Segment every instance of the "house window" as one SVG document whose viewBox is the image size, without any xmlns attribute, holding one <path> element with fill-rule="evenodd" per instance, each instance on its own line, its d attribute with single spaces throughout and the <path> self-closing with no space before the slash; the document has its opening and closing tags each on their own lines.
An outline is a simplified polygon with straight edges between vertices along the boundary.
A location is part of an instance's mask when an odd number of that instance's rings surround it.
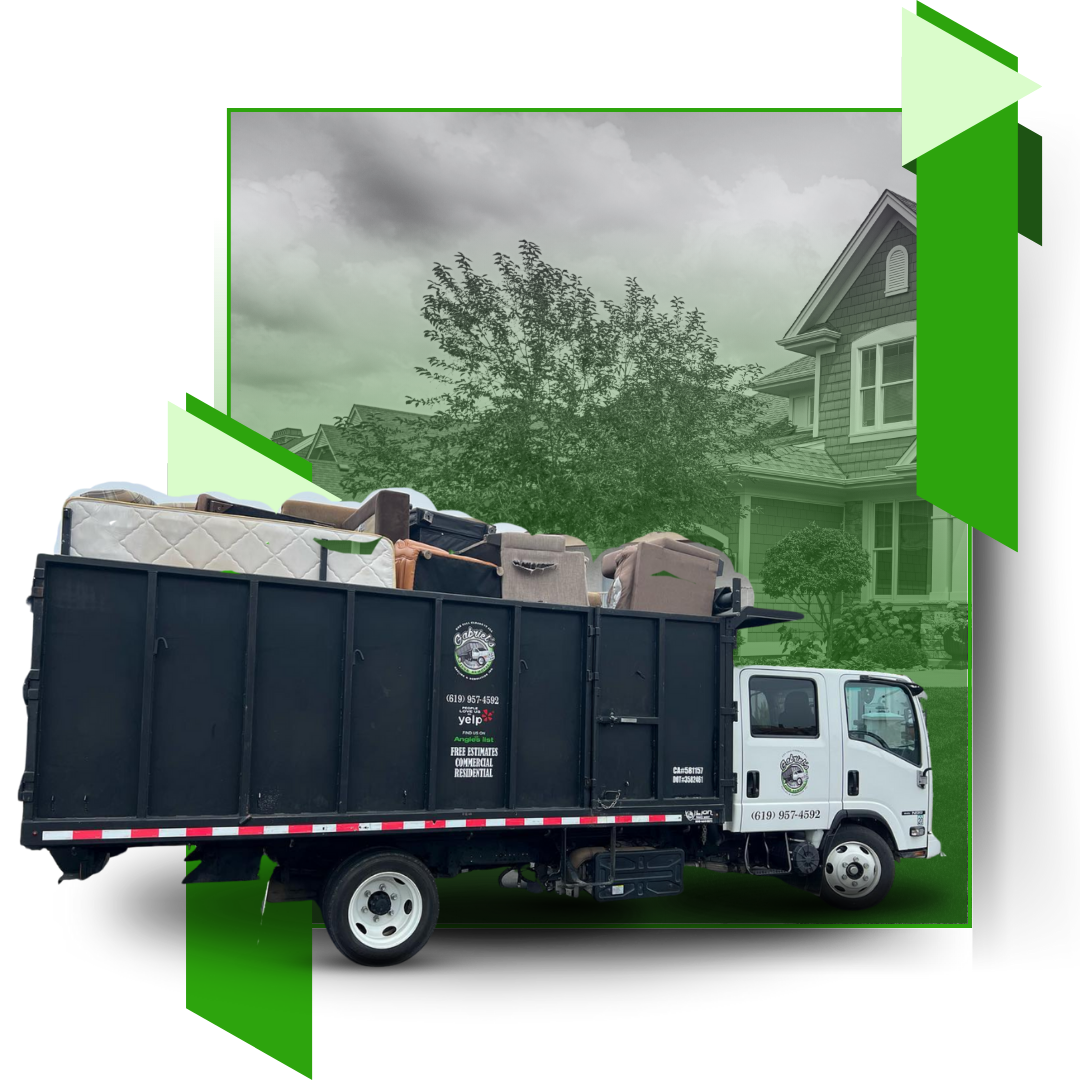
<svg viewBox="0 0 1080 1080">
<path fill-rule="evenodd" d="M 915 373 L 914 338 L 905 340 L 868 346 L 859 350 L 858 387 L 859 429 L 863 431 L 880 431 L 894 425 L 911 425 L 915 419 Z"/>
<path fill-rule="evenodd" d="M 910 320 L 883 326 L 862 335 L 852 342 L 850 348 L 850 378 L 849 437 L 851 443 L 856 443 L 914 436 L 916 423 L 916 321 Z"/>
<path fill-rule="evenodd" d="M 797 428 L 812 428 L 814 423 L 814 396 L 810 394 L 791 397 L 790 421 Z"/>
<path fill-rule="evenodd" d="M 886 268 L 885 295 L 890 296 L 905 293 L 908 289 L 908 254 L 906 248 L 898 244 L 889 251 L 886 261 Z"/>
<path fill-rule="evenodd" d="M 931 592 L 932 528 L 932 505 L 921 500 L 904 502 L 880 502 L 874 504 L 873 527 L 873 596 L 926 596 Z"/>
<path fill-rule="evenodd" d="M 784 737 L 817 738 L 819 733 L 816 686 L 812 679 L 765 676 L 752 676 L 749 684 L 752 737 Z"/>
<path fill-rule="evenodd" d="M 313 451 L 310 456 L 309 460 L 314 461 L 332 461 L 336 460 L 333 451 L 328 445 L 324 445 Z"/>
</svg>

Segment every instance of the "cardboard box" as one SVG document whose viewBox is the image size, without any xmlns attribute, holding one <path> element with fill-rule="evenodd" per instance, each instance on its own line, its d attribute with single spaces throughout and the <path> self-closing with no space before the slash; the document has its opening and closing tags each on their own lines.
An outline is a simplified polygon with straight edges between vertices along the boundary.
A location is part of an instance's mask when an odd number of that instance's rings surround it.
<svg viewBox="0 0 1080 1080">
<path fill-rule="evenodd" d="M 716 579 L 723 557 L 718 551 L 664 536 L 653 539 L 628 545 L 605 556 L 605 566 L 613 567 L 615 580 L 607 598 L 607 606 L 619 609 L 665 612 L 674 614 L 711 615 Z"/>
</svg>

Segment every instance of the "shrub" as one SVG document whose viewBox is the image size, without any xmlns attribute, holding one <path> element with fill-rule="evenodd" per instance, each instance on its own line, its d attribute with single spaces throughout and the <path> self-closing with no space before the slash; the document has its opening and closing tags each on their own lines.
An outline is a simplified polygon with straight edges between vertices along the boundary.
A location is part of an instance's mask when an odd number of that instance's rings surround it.
<svg viewBox="0 0 1080 1080">
<path fill-rule="evenodd" d="M 934 626 L 942 635 L 949 634 L 958 641 L 966 641 L 968 636 L 969 622 L 969 610 L 967 605 L 950 601 L 945 610 L 934 613 L 930 618 Z"/>
<path fill-rule="evenodd" d="M 854 536 L 836 529 L 812 525 L 790 532 L 766 553 L 759 581 L 763 594 L 790 600 L 818 624 L 824 639 L 825 652 L 830 653 L 841 593 L 856 591 L 871 578 L 870 558 Z"/>
<path fill-rule="evenodd" d="M 779 635 L 783 645 L 783 653 L 778 662 L 785 665 L 801 667 L 822 667 L 829 666 L 825 642 L 819 636 L 799 635 L 789 624 L 780 627 Z"/>
<path fill-rule="evenodd" d="M 915 646 L 925 662 L 921 636 L 922 610 L 918 607 L 896 607 L 876 601 L 849 606 L 835 619 L 829 653 L 831 660 L 842 666 L 855 666 L 855 658 L 875 655 L 873 649 L 880 641 L 907 642 Z"/>
<path fill-rule="evenodd" d="M 926 654 L 921 645 L 903 637 L 898 636 L 879 639 L 869 644 L 864 651 L 853 658 L 848 666 L 860 670 L 895 672 L 925 667 L 927 663 Z"/>
</svg>

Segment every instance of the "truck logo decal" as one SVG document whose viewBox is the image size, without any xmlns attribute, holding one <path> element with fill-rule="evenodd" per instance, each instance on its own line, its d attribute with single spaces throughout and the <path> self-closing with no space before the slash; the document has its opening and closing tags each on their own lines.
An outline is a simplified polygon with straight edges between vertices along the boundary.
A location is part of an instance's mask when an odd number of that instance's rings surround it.
<svg viewBox="0 0 1080 1080">
<path fill-rule="evenodd" d="M 784 790 L 793 795 L 800 794 L 807 785 L 809 777 L 809 760 L 803 755 L 795 751 L 784 756 L 780 762 L 781 780 Z"/>
<path fill-rule="evenodd" d="M 467 679 L 476 680 L 483 678 L 490 672 L 495 660 L 495 636 L 488 625 L 478 622 L 461 623 L 456 629 L 453 638 L 455 664 L 460 674 Z"/>
</svg>

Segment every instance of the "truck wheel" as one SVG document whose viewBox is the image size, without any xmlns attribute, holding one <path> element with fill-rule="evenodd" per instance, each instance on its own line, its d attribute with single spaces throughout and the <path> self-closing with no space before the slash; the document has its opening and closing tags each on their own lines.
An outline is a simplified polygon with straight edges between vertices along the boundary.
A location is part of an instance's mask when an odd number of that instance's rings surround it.
<svg viewBox="0 0 1080 1080">
<path fill-rule="evenodd" d="M 895 865 L 893 855 L 887 843 L 875 832 L 862 826 L 843 826 L 834 835 L 823 852 L 821 875 L 820 897 L 835 906 L 846 909 L 863 909 L 876 904 L 887 894 L 893 881 Z"/>
<path fill-rule="evenodd" d="M 414 857 L 399 853 L 360 855 L 347 860 L 334 870 L 327 881 L 322 894 L 324 921 L 331 940 L 340 952 L 356 963 L 372 966 L 385 966 L 403 962 L 420 950 L 430 937 L 438 919 L 439 899 L 434 879 L 429 870 Z"/>
</svg>

